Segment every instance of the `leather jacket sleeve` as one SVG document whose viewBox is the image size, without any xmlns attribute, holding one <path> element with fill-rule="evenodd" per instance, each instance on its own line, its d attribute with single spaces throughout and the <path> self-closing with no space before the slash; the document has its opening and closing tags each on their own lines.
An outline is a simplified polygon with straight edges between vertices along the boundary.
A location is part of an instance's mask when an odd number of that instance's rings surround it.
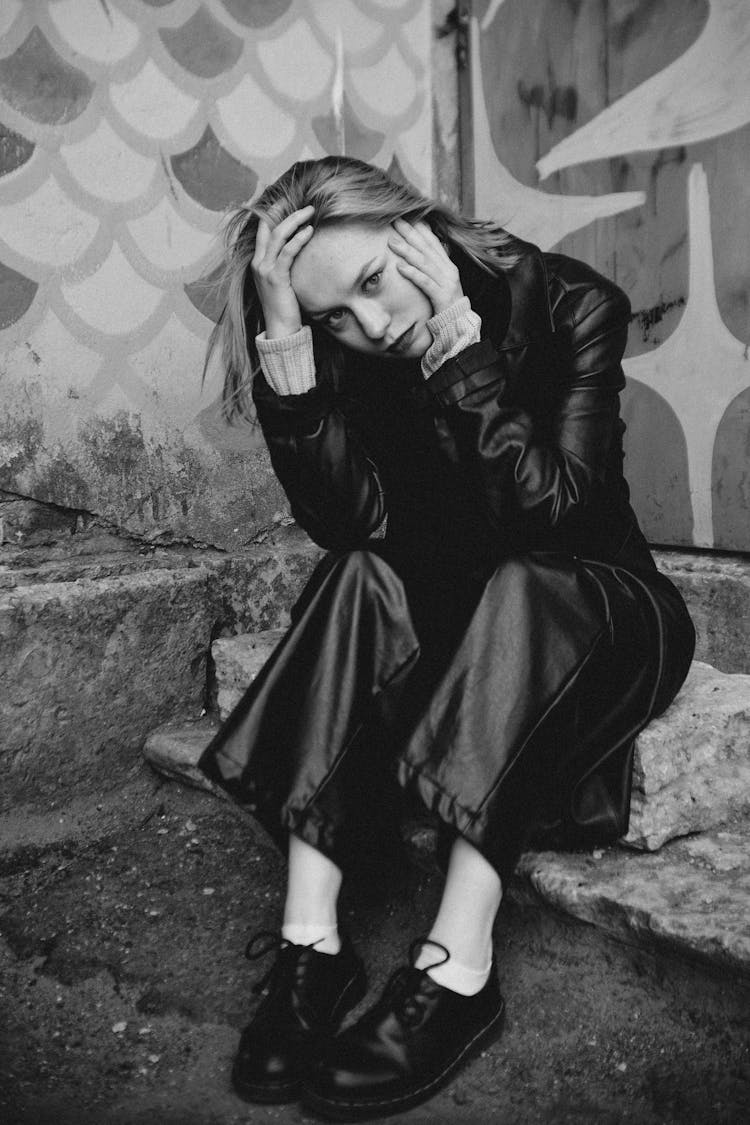
<svg viewBox="0 0 750 1125">
<path fill-rule="evenodd" d="M 261 373 L 254 380 L 253 397 L 274 470 L 289 500 L 292 516 L 316 543 L 328 550 L 355 549 L 377 534 L 386 516 L 385 497 L 377 470 L 364 448 L 358 435 L 336 405 L 332 390 L 321 384 L 302 395 L 276 395 Z"/>
<path fill-rule="evenodd" d="M 603 483 L 613 443 L 619 435 L 619 393 L 625 382 L 620 363 L 626 341 L 630 310 L 628 298 L 616 286 L 580 278 L 578 284 L 565 285 L 554 278 L 550 292 L 554 331 L 533 356 L 528 344 L 504 349 L 485 339 L 445 363 L 426 384 L 436 401 L 438 432 L 446 455 L 461 463 L 484 498 L 492 524 L 501 530 L 522 521 L 525 530 L 556 528 L 587 506 Z"/>
</svg>

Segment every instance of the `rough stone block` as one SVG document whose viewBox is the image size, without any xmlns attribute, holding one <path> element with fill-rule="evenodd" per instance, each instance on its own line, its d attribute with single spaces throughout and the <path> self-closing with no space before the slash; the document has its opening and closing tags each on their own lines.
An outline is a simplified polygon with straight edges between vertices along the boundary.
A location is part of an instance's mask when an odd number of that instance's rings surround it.
<svg viewBox="0 0 750 1125">
<path fill-rule="evenodd" d="M 750 675 L 723 673 L 702 662 L 694 662 L 683 688 L 665 714 L 653 721 L 637 740 L 634 767 L 630 826 L 625 842 L 631 846 L 646 850 L 655 850 L 674 837 L 718 827 L 734 817 L 750 811 Z"/>
<path fill-rule="evenodd" d="M 18 587 L 0 594 L 0 760 L 4 780 L 0 809 L 25 804 L 47 807 L 107 779 L 116 787 L 125 764 L 155 724 L 180 710 L 199 712 L 203 700 L 208 639 L 222 609 L 212 574 L 201 566 L 176 570 L 155 570 L 122 576 Z"/>
<path fill-rule="evenodd" d="M 696 627 L 697 639 L 695 659 L 706 662 L 723 671 L 750 673 L 750 560 L 734 556 L 711 554 L 690 554 L 686 552 L 661 550 L 654 552 L 659 569 L 671 579 L 682 593 Z"/>
<path fill-rule="evenodd" d="M 241 804 L 230 800 L 224 790 L 206 777 L 197 767 L 197 762 L 220 726 L 215 716 L 206 715 L 196 720 L 178 719 L 166 722 L 154 730 L 145 741 L 143 749 L 144 758 L 156 771 L 171 780 L 204 790 L 226 801 L 233 812 L 245 821 L 250 835 L 265 845 L 271 841 L 258 820 Z"/>
<path fill-rule="evenodd" d="M 195 720 L 180 719 L 168 721 L 151 732 L 145 741 L 143 749 L 144 757 L 156 771 L 174 780 L 216 793 L 222 797 L 226 796 L 223 790 L 213 784 L 197 766 L 200 757 L 219 728 L 219 724 L 214 716 L 204 716 Z"/>
<path fill-rule="evenodd" d="M 288 626 L 290 609 L 301 593 L 314 568 L 323 555 L 322 550 L 305 538 L 283 545 L 278 544 L 253 546 L 235 555 L 200 555 L 201 564 L 210 568 L 215 576 L 222 601 L 225 623 L 237 634 L 251 633 Z"/>
<path fill-rule="evenodd" d="M 202 549 L 127 549 L 119 542 L 75 536 L 49 546 L 2 548 L 0 562 L 0 760 L 4 779 L 0 808 L 24 808 L 30 817 L 57 808 L 81 794 L 117 790 L 133 763 L 132 753 L 158 723 L 180 712 L 199 714 L 208 688 L 206 670 L 211 638 L 223 633 L 279 626 L 288 621 L 290 607 L 299 595 L 322 552 L 301 535 L 287 532 L 284 541 L 253 546 L 235 556 Z"/>
<path fill-rule="evenodd" d="M 285 633 L 285 629 L 280 628 L 226 638 L 219 638 L 212 644 L 212 653 L 215 665 L 218 690 L 217 700 L 220 718 L 224 721 L 268 659 Z"/>
<path fill-rule="evenodd" d="M 689 840 L 673 841 L 656 854 L 639 855 L 621 848 L 598 850 L 592 854 L 528 853 L 519 861 L 513 893 L 525 897 L 530 889 L 548 904 L 628 941 L 698 959 L 750 981 L 750 836 L 746 832 L 718 833 Z"/>
</svg>

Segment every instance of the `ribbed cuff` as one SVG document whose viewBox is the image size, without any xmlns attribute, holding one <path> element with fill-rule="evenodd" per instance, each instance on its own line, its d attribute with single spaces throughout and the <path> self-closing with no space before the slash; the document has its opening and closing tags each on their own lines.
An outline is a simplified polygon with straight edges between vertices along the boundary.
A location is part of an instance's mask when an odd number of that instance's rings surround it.
<svg viewBox="0 0 750 1125">
<path fill-rule="evenodd" d="M 260 333 L 255 340 L 262 371 L 269 385 L 278 395 L 303 394 L 315 387 L 316 383 L 311 327 L 305 325 L 295 334 L 290 336 L 267 339 L 265 332 Z"/>
<path fill-rule="evenodd" d="M 425 378 L 429 378 L 446 361 L 481 339 L 481 319 L 471 308 L 469 298 L 464 296 L 446 309 L 436 314 L 427 321 L 427 327 L 433 337 L 433 343 L 423 357 L 421 363 L 422 372 Z"/>
</svg>

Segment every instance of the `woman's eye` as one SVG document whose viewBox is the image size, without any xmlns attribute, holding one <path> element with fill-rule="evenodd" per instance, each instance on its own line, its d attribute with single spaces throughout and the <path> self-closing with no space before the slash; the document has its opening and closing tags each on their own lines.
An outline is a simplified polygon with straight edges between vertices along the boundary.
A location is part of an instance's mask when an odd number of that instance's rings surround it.
<svg viewBox="0 0 750 1125">
<path fill-rule="evenodd" d="M 382 275 L 383 270 L 379 270 L 367 278 L 364 283 L 365 290 L 375 288 L 378 284 Z"/>
<path fill-rule="evenodd" d="M 324 321 L 325 325 L 331 327 L 340 324 L 346 314 L 346 309 L 335 309 L 328 313 Z"/>
</svg>

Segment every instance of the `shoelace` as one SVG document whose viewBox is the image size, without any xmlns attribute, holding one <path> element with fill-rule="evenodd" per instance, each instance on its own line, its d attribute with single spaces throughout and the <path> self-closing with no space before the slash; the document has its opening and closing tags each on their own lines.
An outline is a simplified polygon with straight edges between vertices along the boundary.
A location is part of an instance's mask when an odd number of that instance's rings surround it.
<svg viewBox="0 0 750 1125">
<path fill-rule="evenodd" d="M 414 1030 L 421 1022 L 424 1010 L 424 1001 L 415 985 L 417 980 L 420 984 L 429 970 L 446 963 L 450 958 L 449 950 L 440 943 L 426 937 L 417 937 L 409 946 L 409 966 L 398 969 L 391 977 L 386 987 L 383 998 L 393 1009 L 400 1021 L 407 1030 Z M 443 958 L 418 970 L 415 966 L 417 951 L 426 945 L 436 946 L 444 954 Z M 415 972 L 421 974 L 415 980 Z"/>
<path fill-rule="evenodd" d="M 278 932 L 263 930 L 254 934 L 247 943 L 245 950 L 245 957 L 250 961 L 259 960 L 271 952 L 275 952 L 279 955 L 263 978 L 253 986 L 252 993 L 259 995 L 266 995 L 270 991 L 267 987 L 275 975 L 281 976 L 292 969 L 297 959 L 297 954 L 293 958 L 284 956 L 287 950 L 306 949 L 313 949 L 317 942 L 304 946 L 298 946 L 284 938 Z M 260 940 L 261 944 L 258 948 L 253 948 Z"/>
</svg>

